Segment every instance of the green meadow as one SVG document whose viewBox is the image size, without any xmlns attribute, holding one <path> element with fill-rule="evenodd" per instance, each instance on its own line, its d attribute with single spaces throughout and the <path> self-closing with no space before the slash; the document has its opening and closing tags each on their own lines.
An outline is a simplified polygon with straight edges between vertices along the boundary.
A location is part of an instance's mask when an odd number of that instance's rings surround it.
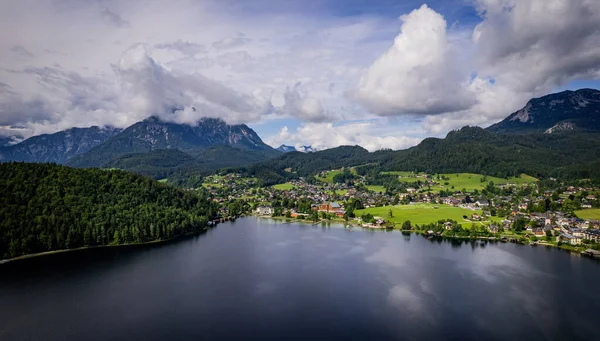
<svg viewBox="0 0 600 341">
<path fill-rule="evenodd" d="M 342 196 L 346 194 L 349 191 L 344 189 L 342 190 L 334 190 L 336 191 L 331 190 L 326 192 L 330 195 L 333 195 L 334 193 L 334 192 L 338 195 L 342 195 Z"/>
<path fill-rule="evenodd" d="M 463 216 L 471 217 L 472 213 L 481 215 L 481 210 L 473 210 L 447 205 L 437 205 L 424 203 L 422 204 L 389 206 L 368 208 L 361 210 L 354 210 L 355 216 L 360 216 L 365 213 L 369 213 L 374 216 L 384 218 L 385 220 L 400 224 L 409 219 L 412 224 L 419 224 L 419 225 L 432 223 L 441 220 L 451 219 L 456 221 L 466 227 L 470 226 L 472 222 L 464 219 Z M 389 217 L 390 208 L 392 212 L 393 217 Z M 486 224 L 489 222 L 482 222 Z"/>
<path fill-rule="evenodd" d="M 600 208 L 595 208 L 597 209 L 587 209 L 579 210 L 575 211 L 575 213 L 579 218 L 587 220 L 600 220 Z"/>
<path fill-rule="evenodd" d="M 480 190 L 484 188 L 491 180 L 495 185 L 504 184 L 514 184 L 519 186 L 525 183 L 533 183 L 539 180 L 523 173 L 520 177 L 513 177 L 506 179 L 470 173 L 455 173 L 453 174 L 440 174 L 450 179 L 448 180 L 437 180 L 437 176 L 432 177 L 434 181 L 438 182 L 439 184 L 431 187 L 431 191 L 436 192 L 442 190 L 446 190 L 450 189 L 459 190 L 466 189 L 467 191 Z M 445 184 L 447 181 L 448 185 Z"/>
<path fill-rule="evenodd" d="M 287 182 L 288 183 L 278 184 L 274 185 L 273 188 L 277 190 L 290 190 L 294 188 L 294 187 L 291 183 Z"/>
<path fill-rule="evenodd" d="M 333 171 L 328 171 L 326 177 L 316 177 L 316 179 L 322 182 L 331 183 L 333 183 L 333 177 L 338 174 L 342 174 L 342 170 L 331 170 Z M 356 175 L 357 174 L 355 169 L 354 168 L 350 168 L 350 171 L 354 174 Z"/>
<path fill-rule="evenodd" d="M 366 187 L 371 191 L 378 193 L 382 192 L 385 193 L 385 189 L 384 186 L 372 185 L 367 185 Z"/>
</svg>

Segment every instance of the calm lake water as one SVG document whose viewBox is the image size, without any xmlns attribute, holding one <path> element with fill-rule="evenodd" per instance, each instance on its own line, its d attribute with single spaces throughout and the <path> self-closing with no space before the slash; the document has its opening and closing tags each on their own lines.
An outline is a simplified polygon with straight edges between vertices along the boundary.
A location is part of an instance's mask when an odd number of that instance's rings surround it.
<svg viewBox="0 0 600 341">
<path fill-rule="evenodd" d="M 220 226 L 200 236 L 170 244 L 133 249 L 111 248 L 66 253 L 9 263 L 0 266 L 0 340 L 338 340 L 426 340 L 600 340 L 600 264 L 591 259 L 574 256 L 556 249 L 509 244 L 453 243 L 446 241 L 431 241 L 417 235 L 407 236 L 397 232 L 369 231 L 295 224 L 252 218 L 245 218 Z"/>
</svg>

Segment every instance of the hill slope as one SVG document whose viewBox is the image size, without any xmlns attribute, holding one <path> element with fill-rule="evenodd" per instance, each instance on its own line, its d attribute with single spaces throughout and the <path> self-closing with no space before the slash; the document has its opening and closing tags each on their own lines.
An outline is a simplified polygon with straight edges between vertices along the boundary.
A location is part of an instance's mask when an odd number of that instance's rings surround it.
<svg viewBox="0 0 600 341">
<path fill-rule="evenodd" d="M 238 167 L 270 159 L 274 156 L 274 151 L 246 150 L 225 145 L 218 145 L 197 151 L 188 153 L 175 149 L 168 149 L 156 150 L 146 153 L 131 153 L 120 156 L 106 163 L 103 167 L 121 169 L 158 179 L 168 178 L 169 183 L 189 187 L 197 187 L 201 185 L 201 179 L 193 175 L 201 175 L 216 169 Z M 199 181 L 189 181 L 190 177 Z"/>
<path fill-rule="evenodd" d="M 548 95 L 530 100 L 524 108 L 512 114 L 502 121 L 487 128 L 487 130 L 497 133 L 553 133 L 563 131 L 600 131 L 600 91 L 592 89 L 581 89 L 576 91 L 566 91 Z"/>
<path fill-rule="evenodd" d="M 565 178 L 600 178 L 600 134 L 593 133 L 519 134 L 496 134 L 478 127 L 465 127 L 458 131 L 450 132 L 445 139 L 429 138 L 412 148 L 398 151 L 384 150 L 370 153 L 359 147 L 341 147 L 308 154 L 291 152 L 274 159 L 244 168 L 248 174 L 258 177 L 265 183 L 277 183 L 294 177 L 314 175 L 320 171 L 350 166 L 365 166 L 357 168 L 361 173 L 387 171 L 424 171 L 432 173 L 454 173 L 465 172 L 478 173 L 500 177 L 518 176 L 523 173 L 542 178 L 551 176 Z"/>
<path fill-rule="evenodd" d="M 15 145 L 10 146 L 0 147 L 0 162 L 16 161 L 37 162 L 48 162 L 63 163 L 74 156 L 85 153 L 94 147 L 101 144 L 113 136 L 121 132 L 121 129 L 106 127 L 108 128 L 102 128 L 95 126 L 87 128 L 72 128 L 52 134 L 47 134 L 35 136 L 27 139 Z"/>
<path fill-rule="evenodd" d="M 207 197 L 176 189 L 141 176 L 125 172 L 94 169 L 76 169 L 50 164 L 6 163 L 0 165 L 0 259 L 40 252 L 86 246 L 143 242 L 170 238 L 204 229 L 208 220 L 217 210 L 214 204 Z"/>
</svg>

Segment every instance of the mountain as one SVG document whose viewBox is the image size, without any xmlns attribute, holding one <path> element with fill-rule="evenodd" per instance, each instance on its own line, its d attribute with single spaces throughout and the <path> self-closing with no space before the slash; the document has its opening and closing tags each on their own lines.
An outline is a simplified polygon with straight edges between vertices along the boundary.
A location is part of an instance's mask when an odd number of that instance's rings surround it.
<svg viewBox="0 0 600 341">
<path fill-rule="evenodd" d="M 48 162 L 63 163 L 73 157 L 87 152 L 94 147 L 99 145 L 119 133 L 121 129 L 108 127 L 104 128 L 95 126 L 87 128 L 72 128 L 52 134 L 47 134 L 31 137 L 15 145 L 0 147 L 0 162 L 15 161 L 38 162 Z"/>
<path fill-rule="evenodd" d="M 234 170 L 236 172 L 241 172 L 260 179 L 263 185 L 269 185 L 284 182 L 288 179 L 313 175 L 320 171 L 334 169 L 346 166 L 360 165 L 371 159 L 372 154 L 365 149 L 359 146 L 342 146 L 312 153 L 293 152 L 289 152 L 275 158 L 262 162 L 239 168 Z M 294 170 L 289 173 L 289 169 Z"/>
<path fill-rule="evenodd" d="M 186 152 L 196 152 L 217 145 L 225 145 L 244 150 L 255 151 L 261 151 L 275 155 L 279 153 L 269 146 L 265 144 L 253 130 L 244 124 L 238 125 L 228 125 L 223 120 L 210 118 L 203 118 L 195 126 L 165 122 L 155 117 L 152 117 L 134 124 L 104 143 L 92 149 L 87 153 L 69 160 L 66 164 L 76 167 L 101 167 L 118 158 L 128 154 L 137 153 L 146 153 L 158 150 L 171 149 Z"/>
<path fill-rule="evenodd" d="M 312 148 L 312 146 L 308 145 L 310 146 L 302 146 L 298 148 L 299 153 L 300 152 L 307 153 L 312 152 L 316 152 L 316 149 Z"/>
<path fill-rule="evenodd" d="M 10 137 L 6 137 L 0 136 L 0 147 L 4 147 L 9 146 L 12 140 Z"/>
<path fill-rule="evenodd" d="M 587 131 L 600 132 L 600 91 L 593 89 L 581 89 L 576 91 L 568 91 L 547 95 L 539 98 L 531 99 L 524 108 L 512 114 L 502 121 L 487 128 L 487 130 L 496 133 L 517 133 L 521 134 L 532 133 L 552 133 L 568 131 Z"/>
<path fill-rule="evenodd" d="M 119 156 L 105 164 L 105 168 L 115 168 L 130 171 L 157 179 L 168 178 L 169 183 L 175 184 L 187 187 L 197 187 L 202 185 L 195 180 L 201 180 L 196 175 L 202 175 L 216 169 L 238 167 L 271 159 L 275 154 L 280 156 L 280 152 L 254 150 L 242 149 L 226 145 L 217 145 L 194 152 L 185 152 L 175 149 L 164 149 L 143 153 L 132 153 Z"/>
<path fill-rule="evenodd" d="M 298 148 L 293 147 L 295 146 L 290 146 L 283 144 L 275 150 L 279 150 L 278 151 L 287 153 L 288 152 L 296 151 L 304 153 L 313 152 L 318 151 L 311 146 L 302 146 Z"/>
<path fill-rule="evenodd" d="M 299 177 L 311 177 L 321 171 L 353 166 L 362 174 L 386 171 L 424 171 L 430 173 L 449 173 L 468 172 L 485 174 L 504 178 L 524 173 L 540 178 L 552 177 L 569 179 L 582 178 L 600 179 L 600 134 L 591 132 L 512 134 L 499 134 L 477 127 L 465 127 L 459 130 L 451 132 L 444 138 L 427 138 L 418 145 L 408 149 L 399 151 L 383 150 L 370 153 L 360 147 L 339 147 L 311 153 L 290 152 L 273 159 L 236 170 L 258 178 L 266 184 L 282 182 Z"/>
<path fill-rule="evenodd" d="M 287 153 L 288 152 L 296 151 L 296 148 L 293 146 L 289 146 L 284 144 L 275 149 L 281 152 Z"/>
</svg>

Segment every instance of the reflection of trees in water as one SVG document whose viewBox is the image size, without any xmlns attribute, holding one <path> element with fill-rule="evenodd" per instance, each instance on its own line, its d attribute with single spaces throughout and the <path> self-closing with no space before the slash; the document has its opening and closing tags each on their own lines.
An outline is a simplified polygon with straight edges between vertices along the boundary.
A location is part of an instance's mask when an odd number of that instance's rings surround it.
<svg viewBox="0 0 600 341">
<path fill-rule="evenodd" d="M 498 243 L 494 240 L 488 240 L 461 238 L 453 238 L 438 236 L 430 236 L 425 238 L 431 243 L 442 244 L 450 244 L 451 247 L 456 249 L 468 244 L 473 250 L 479 248 L 485 248 L 488 243 Z"/>
</svg>

